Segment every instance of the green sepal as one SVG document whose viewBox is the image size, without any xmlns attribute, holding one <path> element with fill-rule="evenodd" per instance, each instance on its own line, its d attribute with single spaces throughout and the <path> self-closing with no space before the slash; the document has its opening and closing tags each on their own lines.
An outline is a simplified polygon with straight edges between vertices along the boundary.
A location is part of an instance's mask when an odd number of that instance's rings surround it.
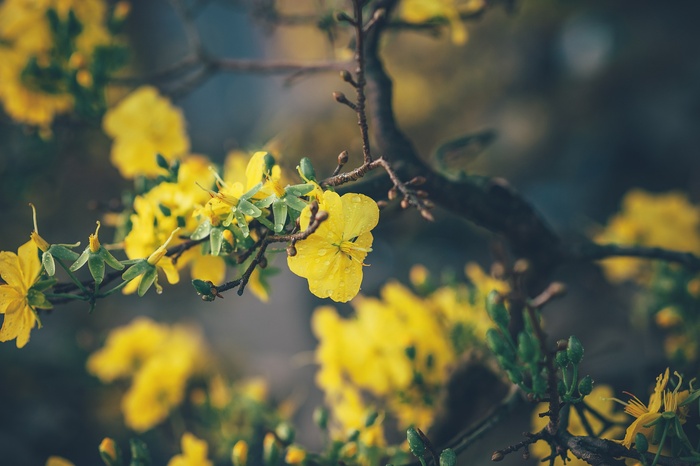
<svg viewBox="0 0 700 466">
<path fill-rule="evenodd" d="M 55 273 L 55 262 L 52 254 L 51 254 L 50 249 L 42 254 L 42 264 L 48 275 L 52 277 Z"/>
<path fill-rule="evenodd" d="M 168 170 L 170 169 L 169 163 L 161 153 L 157 153 L 156 155 L 156 159 L 157 165 L 161 168 Z"/>
<path fill-rule="evenodd" d="M 241 196 L 239 199 L 239 204 L 241 200 L 246 200 L 250 199 L 261 189 L 263 185 L 262 183 L 258 183 L 252 188 Z"/>
<path fill-rule="evenodd" d="M 141 297 L 145 294 L 155 281 L 157 277 L 157 270 L 155 266 L 151 266 L 153 267 L 144 273 L 138 286 L 137 292 L 139 297 Z"/>
<path fill-rule="evenodd" d="M 212 225 L 209 219 L 205 220 L 205 221 L 198 225 L 194 232 L 190 235 L 190 239 L 195 240 L 200 240 L 204 238 L 209 235 L 212 228 Z"/>
<path fill-rule="evenodd" d="M 291 444 L 294 440 L 295 436 L 295 431 L 291 425 L 287 422 L 280 422 L 275 429 L 275 434 L 280 441 L 284 444 L 287 445 Z"/>
<path fill-rule="evenodd" d="M 80 255 L 77 259 L 69 268 L 70 272 L 74 272 L 83 267 L 88 260 L 90 253 L 89 245 Z"/>
<path fill-rule="evenodd" d="M 96 254 L 108 265 L 115 270 L 123 270 L 125 266 L 112 255 L 108 250 L 101 246 L 95 254 Z"/>
<path fill-rule="evenodd" d="M 27 295 L 27 302 L 29 306 L 35 309 L 49 309 L 53 308 L 52 302 L 51 304 L 43 293 L 32 288 L 29 288 Z"/>
<path fill-rule="evenodd" d="M 426 447 L 424 442 L 420 435 L 415 428 L 409 427 L 407 430 L 407 441 L 410 449 L 414 456 L 418 458 L 422 458 L 426 450 Z"/>
<path fill-rule="evenodd" d="M 372 426 L 376 421 L 379 415 L 379 411 L 371 411 L 365 418 L 364 424 L 365 428 L 368 428 Z"/>
<path fill-rule="evenodd" d="M 245 199 L 240 199 L 236 209 L 244 214 L 256 218 L 260 216 L 262 212 L 259 208 L 249 201 Z"/>
<path fill-rule="evenodd" d="M 271 172 L 273 167 L 275 166 L 276 162 L 273 156 L 268 152 L 267 151 L 263 158 L 265 166 L 264 169 L 264 173 L 269 175 Z"/>
<path fill-rule="evenodd" d="M 210 251 L 212 256 L 218 256 L 219 254 L 224 240 L 223 235 L 223 228 L 212 228 L 209 234 L 210 246 Z"/>
<path fill-rule="evenodd" d="M 647 438 L 642 434 L 638 432 L 635 436 L 634 440 L 635 448 L 638 452 L 643 454 L 647 452 L 649 446 Z"/>
<path fill-rule="evenodd" d="M 261 200 L 254 202 L 254 205 L 262 209 L 262 208 L 266 208 L 270 206 L 273 202 L 277 200 L 277 196 L 273 194 Z"/>
<path fill-rule="evenodd" d="M 168 207 L 162 204 L 159 204 L 158 206 L 160 211 L 161 211 L 164 216 L 169 217 L 172 215 L 172 210 Z"/>
<path fill-rule="evenodd" d="M 151 461 L 150 453 L 146 444 L 139 439 L 133 438 L 130 441 L 131 460 L 129 466 L 151 466 L 152 462 Z"/>
<path fill-rule="evenodd" d="M 306 195 L 314 189 L 314 185 L 310 183 L 306 183 L 302 184 L 295 185 L 284 187 L 286 195 L 291 195 L 296 197 L 300 197 Z"/>
<path fill-rule="evenodd" d="M 280 201 L 275 201 L 272 205 L 273 214 L 274 218 L 274 231 L 277 233 L 281 232 L 285 225 L 287 217 L 287 206 L 284 202 Z"/>
<path fill-rule="evenodd" d="M 299 167 L 298 167 L 301 174 L 306 180 L 315 181 L 316 179 L 316 174 L 310 159 L 307 157 L 303 157 L 300 161 Z"/>
<path fill-rule="evenodd" d="M 592 391 L 593 385 L 593 380 L 590 375 L 586 375 L 583 379 L 581 379 L 578 385 L 578 391 L 581 396 L 585 396 L 589 395 Z"/>
<path fill-rule="evenodd" d="M 236 210 L 235 215 L 238 225 L 244 237 L 248 237 L 250 232 L 249 233 L 249 228 L 246 220 L 244 215 L 243 214 L 240 210 Z"/>
<path fill-rule="evenodd" d="M 329 410 L 322 406 L 318 406 L 314 409 L 312 417 L 314 422 L 321 430 L 325 430 L 328 427 Z"/>
<path fill-rule="evenodd" d="M 262 216 L 256 219 L 256 220 L 260 222 L 263 225 L 270 230 L 274 230 L 274 225 L 266 218 Z"/>
<path fill-rule="evenodd" d="M 686 406 L 690 404 L 699 398 L 700 398 L 700 390 L 695 390 L 694 392 L 690 393 L 690 395 L 684 400 L 680 403 L 678 405 L 679 407 Z"/>
<path fill-rule="evenodd" d="M 95 254 L 89 254 L 88 263 L 88 267 L 92 276 L 95 281 L 95 285 L 97 286 L 103 282 L 105 271 L 105 264 L 103 260 L 99 255 Z"/>
<path fill-rule="evenodd" d="M 287 195 L 282 198 L 286 205 L 290 208 L 297 211 L 302 211 L 307 205 L 306 203 L 297 197 Z"/>
<path fill-rule="evenodd" d="M 518 336 L 518 355 L 522 361 L 528 362 L 532 361 L 536 353 L 535 349 L 535 345 L 530 335 L 522 331 Z"/>
<path fill-rule="evenodd" d="M 75 261 L 79 256 L 79 254 L 67 248 L 71 247 L 71 248 L 79 246 L 81 242 L 78 242 L 74 244 L 52 244 L 47 252 L 51 253 L 55 258 L 62 260 L 71 261 Z"/>
<path fill-rule="evenodd" d="M 562 368 L 568 366 L 570 362 L 569 359 L 567 352 L 563 351 L 560 351 L 556 353 L 555 358 L 556 365 Z"/>
<path fill-rule="evenodd" d="M 155 271 L 155 266 L 149 264 L 146 259 L 141 259 L 135 263 L 122 274 L 122 279 L 125 281 L 129 281 L 143 274 L 150 269 L 154 269 Z"/>
<path fill-rule="evenodd" d="M 49 279 L 41 280 L 32 285 L 31 289 L 33 289 L 37 291 L 42 292 L 53 286 L 58 282 L 55 278 L 51 278 Z"/>
<path fill-rule="evenodd" d="M 211 295 L 211 288 L 215 285 L 210 281 L 206 281 L 199 279 L 193 279 L 192 284 L 196 292 L 200 295 Z"/>
</svg>

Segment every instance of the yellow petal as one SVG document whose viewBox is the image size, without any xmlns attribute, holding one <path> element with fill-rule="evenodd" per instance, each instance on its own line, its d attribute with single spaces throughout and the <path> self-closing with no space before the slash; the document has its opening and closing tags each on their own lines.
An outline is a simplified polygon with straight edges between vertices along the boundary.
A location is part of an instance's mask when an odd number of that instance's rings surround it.
<svg viewBox="0 0 700 466">
<path fill-rule="evenodd" d="M 22 348 L 28 342 L 31 330 L 35 323 L 36 319 L 34 314 L 28 306 L 26 306 L 18 312 L 10 314 L 6 314 L 3 323 L 2 328 L 0 328 L 0 341 L 5 342 L 16 338 L 16 344 L 18 348 Z"/>
<path fill-rule="evenodd" d="M 8 251 L 2 251 L 0 254 L 0 277 L 11 287 L 26 293 L 27 290 L 24 285 L 24 281 L 20 267 L 20 262 L 17 255 Z"/>
<path fill-rule="evenodd" d="M 74 463 L 61 457 L 56 456 L 52 456 L 48 458 L 45 466 L 74 466 Z"/>
<path fill-rule="evenodd" d="M 226 266 L 224 259 L 222 257 L 209 255 L 205 255 L 197 258 L 192 262 L 191 274 L 192 278 L 208 281 L 210 281 L 215 284 L 219 284 L 223 282 L 225 278 Z"/>
<path fill-rule="evenodd" d="M 9 285 L 0 285 L 0 314 L 11 314 L 21 309 L 24 304 L 25 296 L 19 293 L 19 291 Z"/>
<path fill-rule="evenodd" d="M 349 240 L 369 231 L 373 229 L 378 224 L 379 218 L 379 210 L 375 201 L 365 195 L 352 193 L 341 196 L 344 222 L 343 239 Z"/>
<path fill-rule="evenodd" d="M 309 279 L 309 289 L 315 295 L 322 298 L 328 297 L 337 302 L 347 302 L 357 295 L 360 289 L 362 278 L 362 265 L 359 263 L 349 258 L 346 254 L 338 253 L 333 258 L 326 274 L 317 279 Z"/>
<path fill-rule="evenodd" d="M 333 257 L 340 252 L 338 246 L 333 246 L 327 238 L 314 234 L 308 238 L 296 243 L 297 254 L 294 256 L 288 256 L 287 260 L 289 269 L 294 273 L 302 277 L 310 279 L 319 279 L 324 276 L 328 275 Z"/>
<path fill-rule="evenodd" d="M 158 267 L 162 269 L 165 274 L 167 279 L 170 284 L 175 284 L 179 282 L 179 273 L 173 263 L 172 259 L 168 257 L 164 257 L 157 263 Z"/>
<path fill-rule="evenodd" d="M 27 290 L 34 284 L 41 270 L 41 265 L 38 256 L 38 248 L 35 242 L 31 240 L 19 247 L 18 255 L 25 286 Z"/>
<path fill-rule="evenodd" d="M 264 157 L 267 152 L 259 151 L 254 153 L 247 165 L 246 172 L 246 176 L 247 182 L 246 187 L 246 191 L 250 190 L 257 184 L 263 181 L 264 168 L 265 166 Z"/>
<path fill-rule="evenodd" d="M 659 418 L 662 414 L 658 413 L 646 413 L 635 420 L 627 429 L 624 438 L 621 443 L 627 448 L 631 448 L 632 444 L 637 433 L 642 433 L 648 440 L 653 429 L 653 427 L 643 427 Z"/>
</svg>

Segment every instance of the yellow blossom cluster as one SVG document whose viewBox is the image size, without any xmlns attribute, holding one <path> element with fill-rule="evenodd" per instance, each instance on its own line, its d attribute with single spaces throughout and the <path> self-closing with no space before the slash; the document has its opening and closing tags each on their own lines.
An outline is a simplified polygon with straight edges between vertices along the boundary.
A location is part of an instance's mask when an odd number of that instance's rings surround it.
<svg viewBox="0 0 700 466">
<path fill-rule="evenodd" d="M 466 270 L 473 283 L 469 286 L 441 287 L 423 298 L 399 283 L 391 282 L 384 286 L 379 298 L 359 297 L 352 301 L 355 312 L 354 316 L 344 319 L 331 307 L 321 307 L 314 312 L 312 323 L 314 333 L 320 341 L 316 353 L 316 360 L 320 366 L 316 381 L 323 390 L 341 431 L 362 428 L 368 410 L 381 408 L 397 420 L 401 429 L 412 425 L 426 430 L 430 427 L 443 395 L 444 384 L 460 355 L 469 347 L 480 346 L 487 329 L 493 325 L 485 309 L 485 296 L 493 289 L 507 291 L 507 284 L 487 277 L 478 266 L 470 264 Z M 378 422 L 366 435 L 372 437 L 364 441 L 369 444 L 380 444 L 384 441 L 381 426 Z"/>
<path fill-rule="evenodd" d="M 181 445 L 182 453 L 171 458 L 167 465 L 168 466 L 212 466 L 213 462 L 207 459 L 208 451 L 207 443 L 203 440 L 199 439 L 187 431 L 181 438 Z"/>
<path fill-rule="evenodd" d="M 90 67 L 96 48 L 109 44 L 114 40 L 106 25 L 109 13 L 105 0 L 5 0 L 0 6 L 0 101 L 8 115 L 17 122 L 48 128 L 55 116 L 73 110 L 75 101 L 71 85 L 75 83 L 88 88 L 92 86 L 92 77 Z"/>
<path fill-rule="evenodd" d="M 131 179 L 137 176 L 155 177 L 165 171 L 156 163 L 156 155 L 160 153 L 168 162 L 184 157 L 189 152 L 189 139 L 186 132 L 184 117 L 181 110 L 175 107 L 165 98 L 161 96 L 156 88 L 149 86 L 141 86 L 104 114 L 103 124 L 104 132 L 114 140 L 111 151 L 111 161 L 118 169 L 123 177 Z"/>
<path fill-rule="evenodd" d="M 468 41 L 468 32 L 461 18 L 461 14 L 468 14 L 480 11 L 485 7 L 486 2 L 483 0 L 402 0 L 399 11 L 402 19 L 410 23 L 416 23 L 418 24 L 436 20 L 447 20 L 451 30 L 451 38 L 454 44 L 462 45 Z"/>
<path fill-rule="evenodd" d="M 87 363 L 88 371 L 106 383 L 119 379 L 131 379 L 130 387 L 122 400 L 122 409 L 126 425 L 137 432 L 146 431 L 165 419 L 173 408 L 179 405 L 183 400 L 187 383 L 193 375 L 202 371 L 207 360 L 204 345 L 198 332 L 190 328 L 178 325 L 170 326 L 159 324 L 145 317 L 139 317 L 127 326 L 114 329 L 107 338 L 105 346 L 91 355 Z"/>
<path fill-rule="evenodd" d="M 636 188 L 625 195 L 620 212 L 612 217 L 605 228 L 594 237 L 597 243 L 612 243 L 624 245 L 637 245 L 663 248 L 685 252 L 700 253 L 700 208 L 690 203 L 684 194 L 677 192 L 662 194 L 654 194 Z M 605 273 L 609 280 L 617 282 L 633 279 L 648 283 L 650 273 L 648 261 L 631 258 L 607 258 L 603 263 Z"/>
</svg>

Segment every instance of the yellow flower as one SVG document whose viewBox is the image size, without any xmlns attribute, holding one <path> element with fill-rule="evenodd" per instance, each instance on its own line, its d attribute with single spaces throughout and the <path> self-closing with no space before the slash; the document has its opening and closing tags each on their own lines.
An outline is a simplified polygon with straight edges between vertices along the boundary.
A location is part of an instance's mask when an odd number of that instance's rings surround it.
<svg viewBox="0 0 700 466">
<path fill-rule="evenodd" d="M 361 286 L 363 261 L 371 249 L 373 237 L 370 232 L 378 223 L 379 211 L 376 203 L 369 197 L 359 194 L 348 193 L 341 197 L 336 193 L 327 190 L 318 209 L 328 211 L 328 217 L 312 235 L 296 244 L 297 255 L 288 257 L 288 266 L 293 273 L 308 279 L 310 292 L 321 298 L 329 297 L 336 302 L 346 302 L 356 296 Z M 307 228 L 310 223 L 310 208 L 306 207 L 301 213 L 300 226 L 302 230 Z"/>
<path fill-rule="evenodd" d="M 232 449 L 231 459 L 234 466 L 247 466 L 248 453 L 249 449 L 248 444 L 245 440 L 238 440 Z"/>
<path fill-rule="evenodd" d="M 683 193 L 674 192 L 663 194 L 654 194 L 636 189 L 627 193 L 623 199 L 621 211 L 610 219 L 608 225 L 593 238 L 597 243 L 614 243 L 626 245 L 638 245 L 664 248 L 686 252 L 700 253 L 700 209 L 690 203 L 687 197 Z M 608 279 L 615 282 L 633 279 L 644 281 L 649 274 L 648 261 L 631 258 L 613 258 L 603 261 L 604 270 Z"/>
<path fill-rule="evenodd" d="M 64 458 L 57 456 L 52 456 L 48 458 L 45 466 L 74 466 L 74 463 Z"/>
<path fill-rule="evenodd" d="M 152 177 L 164 172 L 156 163 L 156 155 L 160 153 L 166 160 L 171 161 L 183 157 L 189 149 L 189 141 L 185 129 L 185 121 L 181 111 L 175 107 L 154 88 L 149 86 L 142 86 L 134 91 L 116 106 L 106 113 L 103 120 L 103 127 L 106 133 L 114 139 L 111 155 L 112 162 L 126 179 L 140 175 Z"/>
<path fill-rule="evenodd" d="M 442 18 L 446 19 L 449 23 L 451 30 L 451 36 L 453 43 L 461 45 L 467 42 L 468 38 L 468 32 L 462 21 L 460 14 L 474 12 L 483 8 L 485 4 L 484 0 L 469 0 L 465 1 L 453 0 L 404 0 L 401 2 L 400 13 L 401 18 L 410 23 L 423 23 Z"/>
<path fill-rule="evenodd" d="M 182 454 L 174 456 L 168 463 L 168 466 L 212 466 L 213 463 L 207 459 L 208 447 L 205 441 L 199 439 L 187 431 L 182 437 L 181 442 Z"/>
<path fill-rule="evenodd" d="M 41 266 L 38 256 L 38 246 L 31 240 L 19 247 L 17 254 L 6 251 L 0 252 L 0 275 L 6 284 L 0 286 L 0 313 L 5 315 L 0 334 L 0 342 L 15 339 L 18 348 L 25 346 L 29 339 L 31 330 L 38 321 L 33 307 L 51 307 L 42 294 L 32 288 L 41 273 Z"/>
<path fill-rule="evenodd" d="M 287 450 L 285 457 L 285 462 L 288 464 L 298 464 L 304 461 L 306 457 L 306 451 L 299 447 L 294 445 L 290 445 Z"/>
<path fill-rule="evenodd" d="M 623 412 L 614 410 L 615 404 L 613 398 L 613 388 L 607 385 L 597 385 L 585 399 L 587 404 L 608 419 L 617 423 L 624 422 L 625 416 Z M 600 434 L 601 438 L 614 439 L 621 437 L 623 433 L 623 428 L 615 426 L 601 433 L 604 426 L 603 422 L 597 417 L 587 412 L 586 417 L 586 422 L 591 428 L 595 434 Z M 570 408 L 568 430 L 572 435 L 579 436 L 589 435 L 579 414 L 574 408 Z M 546 417 L 540 417 L 539 413 L 547 411 L 549 407 L 546 403 L 540 403 L 533 412 L 531 418 L 532 432 L 536 432 L 545 427 L 550 419 Z M 531 454 L 538 458 L 545 458 L 551 455 L 551 450 L 546 442 L 540 441 L 531 446 Z M 569 454 L 569 459 L 566 464 L 570 466 L 587 466 L 588 463 Z M 554 462 L 558 466 L 563 465 L 562 459 L 557 457 Z"/>
<path fill-rule="evenodd" d="M 168 328 L 145 317 L 139 317 L 126 326 L 114 329 L 109 335 L 105 343 L 104 347 L 92 354 L 87 361 L 87 371 L 98 377 L 102 382 L 109 383 L 119 378 L 133 375 L 143 364 L 147 359 L 156 354 L 168 337 Z"/>
<path fill-rule="evenodd" d="M 625 405 L 624 412 L 636 418 L 627 429 L 624 438 L 621 442 L 626 448 L 631 448 L 637 433 L 644 435 L 649 441 L 652 451 L 655 447 L 651 441 L 655 426 L 649 426 L 666 412 L 675 413 L 678 417 L 681 423 L 685 422 L 688 410 L 688 406 L 682 407 L 678 405 L 689 395 L 689 390 L 679 391 L 682 381 L 678 373 L 674 373 L 680 378 L 674 391 L 666 390 L 669 379 L 669 369 L 667 368 L 664 373 L 659 375 L 656 380 L 656 384 L 647 406 L 635 396 L 630 394 L 631 398 L 628 402 L 620 402 Z"/>
<path fill-rule="evenodd" d="M 172 231 L 168 239 L 144 260 L 140 260 L 133 265 L 122 274 L 122 279 L 130 282 L 121 290 L 125 294 L 130 294 L 138 290 L 139 296 L 143 296 L 151 285 L 155 285 L 157 293 L 162 293 L 162 288 L 158 281 L 158 271 L 162 271 L 170 284 L 175 284 L 179 282 L 179 274 L 171 258 L 166 256 L 167 248 L 179 230 L 179 227 Z"/>
</svg>

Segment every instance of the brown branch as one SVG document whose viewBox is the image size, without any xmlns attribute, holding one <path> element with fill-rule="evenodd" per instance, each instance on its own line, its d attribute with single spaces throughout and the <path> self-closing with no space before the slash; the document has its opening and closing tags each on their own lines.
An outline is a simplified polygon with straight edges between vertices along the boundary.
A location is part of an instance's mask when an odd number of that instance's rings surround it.
<svg viewBox="0 0 700 466">
<path fill-rule="evenodd" d="M 633 257 L 657 260 L 681 264 L 689 270 L 695 272 L 700 270 L 700 258 L 691 253 L 685 252 L 667 250 L 662 248 L 638 246 L 628 246 L 613 244 L 598 244 L 591 242 L 585 242 L 571 247 L 570 254 L 571 261 L 586 262 L 594 261 L 614 257 Z"/>
</svg>

